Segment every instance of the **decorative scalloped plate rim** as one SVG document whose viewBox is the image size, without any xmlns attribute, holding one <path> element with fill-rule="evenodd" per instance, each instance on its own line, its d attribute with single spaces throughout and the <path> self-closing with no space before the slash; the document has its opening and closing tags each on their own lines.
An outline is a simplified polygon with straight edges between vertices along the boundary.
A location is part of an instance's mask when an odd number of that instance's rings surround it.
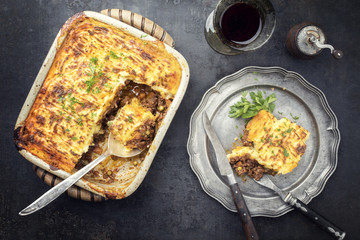
<svg viewBox="0 0 360 240">
<path fill-rule="evenodd" d="M 326 114 L 330 118 L 331 126 L 327 130 L 331 131 L 334 136 L 334 141 L 330 149 L 332 156 L 330 160 L 330 165 L 326 172 L 322 171 L 321 178 L 312 191 L 307 191 L 310 189 L 305 189 L 301 195 L 297 195 L 298 198 L 305 203 L 309 203 L 312 199 L 320 194 L 324 188 L 327 181 L 337 167 L 338 155 L 338 150 L 340 142 L 340 132 L 338 128 L 338 122 L 337 118 L 329 105 L 323 92 L 319 89 L 307 81 L 299 74 L 295 72 L 286 70 L 280 67 L 266 67 L 248 66 L 230 75 L 226 76 L 220 80 L 204 94 L 200 103 L 191 116 L 189 130 L 189 136 L 187 144 L 187 148 L 190 159 L 190 166 L 198 178 L 203 189 L 207 194 L 218 201 L 227 209 L 231 211 L 236 212 L 235 206 L 231 198 L 231 194 L 224 196 L 224 193 L 219 193 L 219 189 L 226 192 L 228 187 L 226 184 L 215 179 L 216 185 L 210 183 L 209 179 L 216 178 L 216 174 L 213 169 L 206 169 L 206 174 L 200 161 L 197 161 L 198 158 L 196 150 L 192 143 L 196 133 L 196 120 L 204 110 L 206 104 L 212 94 L 219 93 L 220 89 L 223 85 L 240 78 L 246 74 L 256 72 L 261 74 L 274 73 L 278 73 L 284 76 L 284 78 L 289 77 L 296 80 L 305 88 L 310 92 L 318 97 L 322 107 Z M 253 209 L 249 206 L 249 210 L 252 216 L 278 217 L 285 214 L 293 209 L 293 208 L 283 202 L 283 207 L 276 209 Z M 245 200 L 249 202 L 249 197 L 244 195 Z M 281 201 L 279 197 L 276 195 L 277 201 Z"/>
</svg>

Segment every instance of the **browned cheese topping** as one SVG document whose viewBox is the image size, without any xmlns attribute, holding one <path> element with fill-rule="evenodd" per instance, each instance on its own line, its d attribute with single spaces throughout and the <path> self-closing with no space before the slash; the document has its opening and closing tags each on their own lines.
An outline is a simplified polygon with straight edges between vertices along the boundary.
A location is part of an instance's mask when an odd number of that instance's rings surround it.
<svg viewBox="0 0 360 240">
<path fill-rule="evenodd" d="M 133 36 L 119 29 L 89 18 L 82 14 L 77 14 L 64 25 L 58 44 L 59 45 L 55 58 L 23 126 L 20 130 L 17 141 L 17 145 L 54 167 L 70 172 L 79 160 L 90 148 L 95 150 L 94 135 L 101 134 L 107 129 L 106 122 L 112 120 L 121 107 L 131 104 L 131 99 L 136 97 L 137 109 L 133 109 L 134 113 L 144 109 L 153 116 L 150 120 L 146 118 L 140 120 L 142 127 L 135 129 L 139 134 L 133 135 L 133 141 L 128 143 L 128 147 L 148 147 L 155 134 L 155 128 L 161 121 L 179 86 L 181 78 L 181 67 L 176 58 L 167 52 L 163 43 L 159 41 L 147 41 Z M 131 125 L 131 115 L 126 122 Z"/>
<path fill-rule="evenodd" d="M 227 155 L 229 160 L 236 172 L 240 175 L 245 173 L 257 180 L 261 178 L 263 174 L 276 174 L 274 173 L 285 174 L 291 172 L 297 165 L 306 148 L 305 142 L 309 137 L 310 134 L 307 130 L 285 118 L 278 120 L 270 113 L 262 109 L 246 126 L 242 140 L 243 146 L 239 146 L 233 149 L 231 153 Z"/>
</svg>

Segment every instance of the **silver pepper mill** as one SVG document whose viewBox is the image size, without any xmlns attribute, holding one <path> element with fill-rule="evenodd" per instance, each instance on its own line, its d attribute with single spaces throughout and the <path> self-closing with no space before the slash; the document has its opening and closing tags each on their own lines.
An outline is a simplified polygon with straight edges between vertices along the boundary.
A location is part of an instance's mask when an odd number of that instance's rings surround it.
<svg viewBox="0 0 360 240">
<path fill-rule="evenodd" d="M 303 22 L 305 23 L 298 24 L 292 27 L 288 33 L 286 43 L 287 48 L 291 54 L 297 57 L 304 59 L 311 59 L 318 55 L 324 49 L 330 49 L 331 53 L 335 59 L 340 59 L 343 57 L 343 53 L 341 50 L 335 49 L 332 45 L 326 44 L 326 37 L 322 29 L 313 23 L 307 22 Z"/>
</svg>

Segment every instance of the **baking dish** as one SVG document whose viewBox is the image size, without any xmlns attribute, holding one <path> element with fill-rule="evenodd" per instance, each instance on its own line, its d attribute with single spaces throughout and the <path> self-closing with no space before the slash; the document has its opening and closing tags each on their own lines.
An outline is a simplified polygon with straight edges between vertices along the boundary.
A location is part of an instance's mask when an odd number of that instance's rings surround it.
<svg viewBox="0 0 360 240">
<path fill-rule="evenodd" d="M 80 180 L 76 185 L 90 191 L 109 198 L 114 198 L 118 199 L 126 197 L 133 193 L 141 183 L 145 176 L 152 162 L 166 132 L 186 91 L 189 78 L 189 69 L 186 61 L 182 55 L 172 48 L 165 44 L 166 51 L 174 56 L 178 61 L 182 70 L 182 74 L 180 84 L 176 94 L 170 106 L 166 115 L 163 120 L 149 149 L 144 158 L 136 168 L 129 171 L 128 160 L 115 161 L 111 159 L 107 161 L 101 166 L 106 170 L 113 168 L 120 169 L 120 175 L 123 174 L 124 183 L 115 181 L 110 183 L 105 181 L 97 181 L 98 179 L 89 177 L 85 179 Z M 51 47 L 38 74 L 18 117 L 15 128 L 15 142 L 17 131 L 23 124 L 28 115 L 31 108 L 52 64 L 57 51 L 65 39 L 66 35 L 60 30 Z M 144 33 L 126 24 L 104 15 L 95 12 L 87 11 L 80 13 L 88 17 L 115 27 L 132 35 L 143 40 L 155 41 L 155 37 L 147 36 L 144 37 Z M 39 158 L 33 155 L 24 149 L 19 149 L 19 151 L 26 159 L 45 170 L 50 172 L 62 178 L 68 177 L 69 173 L 55 168 L 49 165 Z M 64 25 L 65 27 L 68 23 L 67 21 Z"/>
</svg>

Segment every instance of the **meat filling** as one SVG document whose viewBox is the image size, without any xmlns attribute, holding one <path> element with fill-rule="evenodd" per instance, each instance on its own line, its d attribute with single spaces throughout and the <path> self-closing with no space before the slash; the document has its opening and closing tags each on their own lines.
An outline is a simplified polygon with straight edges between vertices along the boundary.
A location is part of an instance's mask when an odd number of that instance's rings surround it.
<svg viewBox="0 0 360 240">
<path fill-rule="evenodd" d="M 157 129 L 162 120 L 171 101 L 167 101 L 162 98 L 160 94 L 147 85 L 139 84 L 129 80 L 127 80 L 124 87 L 120 89 L 115 98 L 107 110 L 105 116 L 101 121 L 102 129 L 100 133 L 94 136 L 93 145 L 89 147 L 88 152 L 85 152 L 75 168 L 79 169 L 91 161 L 92 153 L 101 154 L 103 151 L 99 144 L 105 141 L 105 133 L 108 128 L 108 122 L 114 119 L 116 114 L 121 108 L 130 103 L 133 98 L 139 99 L 141 105 L 149 110 L 154 116 L 158 116 L 157 121 L 148 120 L 135 131 L 134 138 L 126 143 L 127 148 L 133 148 L 144 149 L 150 146 L 155 135 Z"/>
<path fill-rule="evenodd" d="M 264 174 L 276 175 L 276 172 L 270 169 L 268 169 L 261 165 L 255 160 L 250 158 L 251 157 L 247 154 L 244 156 L 237 156 L 230 159 L 229 160 L 232 166 L 238 175 L 245 175 L 245 174 L 255 179 L 256 180 L 260 180 Z"/>
</svg>

